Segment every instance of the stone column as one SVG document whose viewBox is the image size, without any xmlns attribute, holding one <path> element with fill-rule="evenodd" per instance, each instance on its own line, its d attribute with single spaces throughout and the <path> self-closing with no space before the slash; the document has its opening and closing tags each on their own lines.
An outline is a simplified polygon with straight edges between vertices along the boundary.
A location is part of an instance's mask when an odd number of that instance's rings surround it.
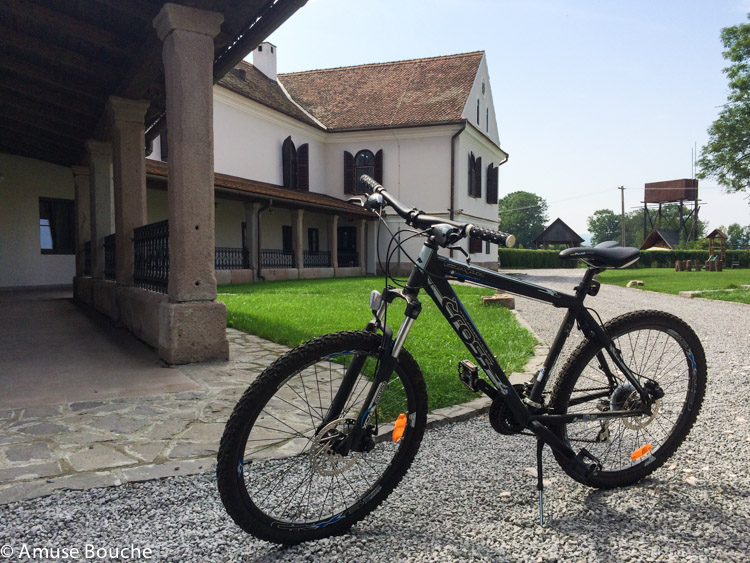
<svg viewBox="0 0 750 563">
<path fill-rule="evenodd" d="M 244 203 L 245 215 L 246 226 L 244 246 L 248 249 L 250 267 L 257 270 L 258 266 L 258 242 L 259 244 L 258 235 L 259 213 L 260 203 Z"/>
<path fill-rule="evenodd" d="M 112 181 L 112 143 L 92 140 L 88 140 L 86 146 L 89 156 L 90 200 L 91 257 L 92 278 L 103 279 L 105 262 L 104 253 L 104 237 L 114 232 L 114 205 Z"/>
<path fill-rule="evenodd" d="M 300 270 L 304 268 L 303 225 L 303 220 L 304 210 L 300 209 L 291 210 L 293 250 L 295 257 L 296 267 Z"/>
<path fill-rule="evenodd" d="M 146 224 L 146 191 L 144 117 L 150 102 L 143 100 L 132 100 L 111 96 L 107 103 L 107 111 L 112 127 L 113 149 L 113 171 L 115 204 L 116 248 L 116 281 L 119 286 L 132 286 L 134 269 L 133 229 Z"/>
<path fill-rule="evenodd" d="M 81 166 L 73 166 L 72 169 L 74 177 L 75 193 L 76 237 L 76 277 L 81 277 L 85 275 L 85 258 L 84 245 L 91 240 L 90 221 L 89 219 L 91 211 L 90 194 L 90 183 L 89 168 Z"/>
<path fill-rule="evenodd" d="M 226 309 L 223 303 L 216 302 L 216 280 L 214 270 L 215 242 L 213 128 L 213 80 L 214 38 L 220 31 L 223 15 L 167 2 L 152 23 L 163 43 L 169 152 L 168 169 L 169 243 L 170 260 L 169 301 L 160 307 L 159 353 L 168 363 L 181 363 L 228 358 L 228 343 L 226 337 Z"/>
<path fill-rule="evenodd" d="M 329 250 L 331 253 L 331 266 L 334 270 L 338 268 L 338 258 L 337 254 L 338 238 L 338 227 L 339 215 L 333 215 L 329 224 L 328 243 Z"/>
<path fill-rule="evenodd" d="M 366 234 L 367 220 L 363 218 L 360 222 L 358 237 L 359 267 L 360 267 L 362 275 L 366 273 L 366 267 L 367 245 Z"/>
</svg>

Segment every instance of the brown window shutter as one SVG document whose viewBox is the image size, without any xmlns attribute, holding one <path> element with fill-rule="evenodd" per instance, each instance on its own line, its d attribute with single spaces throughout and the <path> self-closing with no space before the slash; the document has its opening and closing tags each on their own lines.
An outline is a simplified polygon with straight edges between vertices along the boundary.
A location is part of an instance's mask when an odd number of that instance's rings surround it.
<svg viewBox="0 0 750 563">
<path fill-rule="evenodd" d="M 282 147 L 282 168 L 283 186 L 292 189 L 296 189 L 296 150 L 291 138 L 291 135 L 284 140 Z"/>
<path fill-rule="evenodd" d="M 489 204 L 498 204 L 498 167 L 494 167 L 494 163 L 490 163 L 487 169 L 487 185 L 486 202 Z"/>
<path fill-rule="evenodd" d="M 374 174 L 374 180 L 382 185 L 383 181 L 383 149 L 377 151 L 375 155 Z"/>
<path fill-rule="evenodd" d="M 309 146 L 306 142 L 297 149 L 297 189 L 301 191 L 309 192 Z"/>
<path fill-rule="evenodd" d="M 482 158 L 478 157 L 476 160 L 475 173 L 475 180 L 474 197 L 481 198 L 482 194 L 482 181 L 481 183 L 482 175 Z"/>
<path fill-rule="evenodd" d="M 483 247 L 482 240 L 473 238 L 469 238 L 469 253 L 471 254 L 482 253 Z"/>
<path fill-rule="evenodd" d="M 344 193 L 349 194 L 354 193 L 354 158 L 352 154 L 347 151 L 344 151 Z"/>
<path fill-rule="evenodd" d="M 469 197 L 474 197 L 475 181 L 476 164 L 475 159 L 473 152 L 469 152 L 468 178 L 468 193 Z"/>
</svg>

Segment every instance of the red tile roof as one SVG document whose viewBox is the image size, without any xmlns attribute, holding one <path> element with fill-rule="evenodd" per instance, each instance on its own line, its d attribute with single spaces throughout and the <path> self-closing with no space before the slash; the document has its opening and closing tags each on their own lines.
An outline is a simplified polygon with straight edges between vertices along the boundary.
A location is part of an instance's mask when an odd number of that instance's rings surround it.
<svg viewBox="0 0 750 563">
<path fill-rule="evenodd" d="M 243 61 L 221 79 L 217 84 L 234 92 L 315 127 L 320 126 L 294 103 L 283 91 L 277 82 L 268 78 L 251 64 Z"/>
<path fill-rule="evenodd" d="M 480 51 L 463 54 L 311 71 L 277 75 L 279 79 L 294 100 L 330 130 L 344 130 L 446 123 L 460 121 L 484 52 Z"/>
</svg>

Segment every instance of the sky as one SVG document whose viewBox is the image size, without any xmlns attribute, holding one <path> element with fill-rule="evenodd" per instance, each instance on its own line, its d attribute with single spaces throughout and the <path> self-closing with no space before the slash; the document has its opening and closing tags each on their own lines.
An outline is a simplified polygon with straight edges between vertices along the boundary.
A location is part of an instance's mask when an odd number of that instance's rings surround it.
<svg viewBox="0 0 750 563">
<path fill-rule="evenodd" d="M 693 177 L 693 152 L 708 141 L 707 129 L 716 118 L 728 93 L 720 35 L 721 28 L 746 22 L 750 0 L 631 0 L 627 2 L 583 0 L 399 0 L 311 0 L 267 39 L 277 46 L 278 73 L 454 54 L 482 50 L 486 52 L 502 149 L 511 155 L 500 171 L 500 197 L 518 189 L 535 193 L 548 201 L 550 222 L 559 217 L 580 234 L 587 233 L 586 219 L 599 209 L 621 210 L 621 186 L 625 186 L 625 212 L 642 206 L 644 183 Z M 700 180 L 701 217 L 712 229 L 735 222 L 750 226 L 750 205 L 746 195 L 726 194 L 714 180 Z"/>
</svg>

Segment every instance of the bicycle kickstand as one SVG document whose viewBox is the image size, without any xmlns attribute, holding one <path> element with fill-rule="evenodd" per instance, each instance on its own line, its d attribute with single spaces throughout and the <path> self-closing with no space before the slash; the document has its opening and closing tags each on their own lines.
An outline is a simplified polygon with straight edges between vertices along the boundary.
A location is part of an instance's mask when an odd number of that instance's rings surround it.
<svg viewBox="0 0 750 563">
<path fill-rule="evenodd" d="M 536 453 L 537 461 L 537 487 L 539 495 L 539 520 L 540 526 L 544 526 L 543 490 L 543 487 L 542 453 L 544 445 L 544 441 L 538 438 L 537 441 L 537 449 Z"/>
</svg>

